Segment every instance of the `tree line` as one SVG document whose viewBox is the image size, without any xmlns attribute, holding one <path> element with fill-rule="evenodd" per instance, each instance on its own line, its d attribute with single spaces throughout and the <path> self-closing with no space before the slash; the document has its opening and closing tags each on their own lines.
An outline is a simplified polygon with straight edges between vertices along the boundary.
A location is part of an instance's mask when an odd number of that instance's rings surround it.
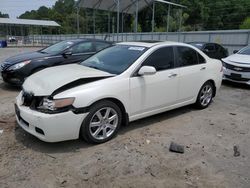
<svg viewBox="0 0 250 188">
<path fill-rule="evenodd" d="M 156 2 L 155 7 L 155 32 L 163 32 L 167 31 L 168 20 L 169 22 L 169 31 L 173 32 L 178 31 L 189 31 L 212 30 L 244 29 L 250 29 L 250 0 L 213 0 L 215 1 L 207 0 L 172 0 L 172 2 L 181 4 L 187 6 L 187 8 L 180 9 L 175 7 L 171 7 L 169 21 L 168 18 L 168 5 Z M 77 12 L 76 5 L 74 0 L 58 0 L 52 8 L 48 8 L 44 6 L 41 7 L 37 10 L 27 11 L 23 14 L 18 18 L 27 19 L 54 20 L 61 25 L 60 33 L 65 34 L 72 34 L 77 33 Z M 94 12 L 93 10 L 89 9 L 80 8 L 79 13 L 80 33 L 99 33 L 116 32 L 116 12 L 110 13 L 106 11 L 97 10 Z M 138 25 L 138 31 L 143 32 L 150 32 L 152 27 L 152 7 L 147 7 L 139 12 Z M 123 32 L 133 32 L 134 28 L 134 15 L 124 14 L 124 23 Z M 43 33 L 56 32 L 56 31 L 45 29 Z M 0 13 L 0 17 L 8 17 L 8 15 Z M 95 14 L 95 27 L 93 23 L 93 17 Z"/>
</svg>

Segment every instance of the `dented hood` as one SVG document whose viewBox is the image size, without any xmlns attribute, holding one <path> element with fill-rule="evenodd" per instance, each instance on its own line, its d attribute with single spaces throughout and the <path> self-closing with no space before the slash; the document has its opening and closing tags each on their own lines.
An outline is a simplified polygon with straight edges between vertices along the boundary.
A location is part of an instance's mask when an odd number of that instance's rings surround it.
<svg viewBox="0 0 250 188">
<path fill-rule="evenodd" d="M 36 96 L 47 96 L 51 95 L 54 91 L 68 84 L 72 83 L 76 81 L 81 80 L 92 78 L 100 78 L 113 76 L 112 74 L 91 68 L 77 64 L 70 64 L 72 65 L 67 65 L 54 67 L 45 69 L 36 73 L 32 75 L 26 79 L 23 85 L 23 89 L 27 92 L 33 93 Z"/>
</svg>

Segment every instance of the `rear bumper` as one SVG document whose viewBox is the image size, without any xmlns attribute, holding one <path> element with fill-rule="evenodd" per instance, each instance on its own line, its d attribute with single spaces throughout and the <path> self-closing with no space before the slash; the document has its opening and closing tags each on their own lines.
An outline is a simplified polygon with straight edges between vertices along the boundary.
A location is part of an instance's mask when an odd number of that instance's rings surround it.
<svg viewBox="0 0 250 188">
<path fill-rule="evenodd" d="M 223 70 L 223 80 L 228 80 L 236 83 L 240 83 L 250 85 L 250 72 L 242 72 L 236 71 L 229 69 L 228 69 L 224 67 Z"/>
</svg>

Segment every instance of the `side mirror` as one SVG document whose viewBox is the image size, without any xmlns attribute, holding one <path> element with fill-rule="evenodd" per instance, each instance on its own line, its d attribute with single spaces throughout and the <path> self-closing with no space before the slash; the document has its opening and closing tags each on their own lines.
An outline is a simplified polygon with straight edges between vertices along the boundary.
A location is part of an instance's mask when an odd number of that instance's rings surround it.
<svg viewBox="0 0 250 188">
<path fill-rule="evenodd" d="M 150 66 L 142 66 L 139 71 L 138 74 L 138 75 L 143 76 L 150 75 L 154 75 L 156 73 L 156 69 L 154 67 Z"/>
<path fill-rule="evenodd" d="M 66 58 L 72 55 L 72 52 L 70 51 L 66 51 L 62 54 L 64 58 Z"/>
<path fill-rule="evenodd" d="M 234 54 L 238 53 L 239 50 L 234 50 L 233 52 Z"/>
</svg>

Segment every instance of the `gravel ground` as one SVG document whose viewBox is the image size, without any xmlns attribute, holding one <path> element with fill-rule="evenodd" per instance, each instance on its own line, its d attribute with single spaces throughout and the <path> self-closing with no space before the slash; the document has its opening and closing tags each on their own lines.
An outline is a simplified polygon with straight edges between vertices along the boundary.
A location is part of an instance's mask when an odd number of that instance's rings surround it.
<svg viewBox="0 0 250 188">
<path fill-rule="evenodd" d="M 0 187 L 43 187 L 134 187 L 138 188 L 157 187 L 230 187 L 250 187 L 250 121 L 249 117 L 250 111 L 250 88 L 236 84 L 224 83 L 216 98 L 209 108 L 200 111 L 188 106 L 131 123 L 127 127 L 122 127 L 117 137 L 107 143 L 99 145 L 89 145 L 81 140 L 70 141 L 51 144 L 45 143 L 26 133 L 20 128 L 16 127 L 13 104 L 15 97 L 20 90 L 7 86 L 0 80 L 0 129 L 4 132 L 0 134 Z M 0 63 L 7 57 L 21 52 L 35 50 L 31 48 L 22 49 L 18 48 L 0 49 Z M 172 140 L 185 146 L 185 154 L 180 154 L 169 152 L 169 146 Z M 241 156 L 235 157 L 233 146 L 239 146 Z"/>
</svg>

